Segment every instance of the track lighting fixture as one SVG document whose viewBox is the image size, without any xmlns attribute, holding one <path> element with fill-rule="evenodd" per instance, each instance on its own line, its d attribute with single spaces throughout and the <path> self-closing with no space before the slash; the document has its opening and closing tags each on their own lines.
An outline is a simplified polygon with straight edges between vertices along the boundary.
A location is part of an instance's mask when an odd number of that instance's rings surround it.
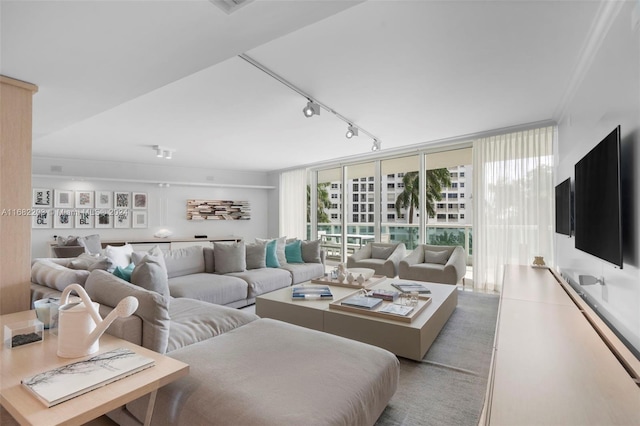
<svg viewBox="0 0 640 426">
<path fill-rule="evenodd" d="M 269 69 L 246 54 L 240 54 L 239 57 L 289 88 L 307 99 L 307 104 L 303 109 L 304 116 L 308 118 L 320 114 L 321 108 L 331 113 L 348 125 L 348 129 L 345 135 L 348 139 L 361 133 L 365 134 L 373 140 L 372 151 L 377 151 L 381 149 L 381 140 L 361 127 L 357 127 L 353 125 L 353 121 L 342 115 L 327 105 L 315 99 L 312 100 L 311 96 L 293 84 Z"/>
<path fill-rule="evenodd" d="M 158 145 L 154 145 L 152 148 L 156 151 L 156 156 L 159 158 L 172 159 L 172 156 L 175 151 L 174 149 L 168 148 L 163 147 Z"/>
<path fill-rule="evenodd" d="M 346 136 L 346 138 L 350 139 L 354 136 L 358 136 L 358 128 L 352 125 L 352 124 L 348 124 L 348 129 L 345 136 Z"/>
<path fill-rule="evenodd" d="M 320 106 L 316 103 L 312 102 L 314 101 L 309 100 L 307 104 L 303 109 L 303 111 L 304 115 L 308 118 L 313 116 L 314 115 L 320 115 Z"/>
</svg>

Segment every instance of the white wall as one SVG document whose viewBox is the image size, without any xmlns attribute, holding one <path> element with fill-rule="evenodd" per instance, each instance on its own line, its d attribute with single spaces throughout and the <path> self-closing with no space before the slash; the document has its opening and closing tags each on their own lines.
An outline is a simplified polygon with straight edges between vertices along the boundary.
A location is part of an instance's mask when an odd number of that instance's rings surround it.
<svg viewBox="0 0 640 426">
<path fill-rule="evenodd" d="M 172 167 L 159 168 L 131 164 L 125 165 L 100 162 L 82 162 L 67 160 L 34 158 L 34 176 L 32 182 L 33 188 L 47 188 L 67 190 L 97 190 L 143 192 L 148 193 L 148 228 L 110 229 L 54 229 L 32 229 L 32 257 L 47 257 L 47 242 L 52 241 L 54 235 L 87 235 L 98 233 L 102 239 L 127 239 L 150 238 L 159 230 L 165 228 L 173 232 L 172 237 L 192 237 L 196 234 L 205 234 L 210 237 L 235 235 L 252 242 L 255 237 L 268 237 L 269 211 L 269 198 L 278 191 L 267 188 L 267 175 L 262 173 L 252 173 L 190 169 L 186 170 Z M 251 219 L 247 221 L 190 221 L 186 219 L 186 199 L 224 199 L 249 201 L 251 210 Z M 215 184 L 254 185 L 259 188 L 241 187 L 209 187 L 172 184 L 168 187 L 159 187 L 158 183 L 173 182 L 212 183 L 205 176 L 213 176 Z M 82 179 L 61 178 L 51 173 L 51 166 L 60 166 L 64 169 L 57 175 L 71 175 L 86 177 Z M 141 180 L 157 180 L 148 183 Z M 114 180 L 108 180 L 106 176 L 111 176 Z M 126 182 L 130 178 L 135 182 Z"/>
<path fill-rule="evenodd" d="M 580 287 L 588 298 L 623 335 L 640 352 L 640 253 L 638 249 L 640 238 L 640 218 L 638 207 L 640 187 L 636 170 L 640 164 L 640 83 L 640 31 L 632 29 L 632 13 L 636 3 L 628 2 L 621 9 L 569 104 L 563 119 L 559 122 L 556 173 L 556 185 L 568 177 L 574 178 L 574 164 L 620 123 L 622 134 L 623 254 L 624 260 L 623 268 L 619 269 L 575 248 L 575 239 L 556 234 L 556 263 L 562 272 L 576 283 L 580 274 L 605 277 L 606 286 L 594 285 Z"/>
</svg>

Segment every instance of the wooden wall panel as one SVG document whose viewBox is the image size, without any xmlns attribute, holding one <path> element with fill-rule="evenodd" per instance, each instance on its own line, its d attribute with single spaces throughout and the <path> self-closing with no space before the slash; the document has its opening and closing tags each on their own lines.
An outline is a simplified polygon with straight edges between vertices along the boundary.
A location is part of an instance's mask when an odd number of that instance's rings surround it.
<svg viewBox="0 0 640 426">
<path fill-rule="evenodd" d="M 30 295 L 31 211 L 31 164 L 32 142 L 32 96 L 38 89 L 34 85 L 6 77 L 0 75 L 0 315 L 30 309 Z"/>
</svg>

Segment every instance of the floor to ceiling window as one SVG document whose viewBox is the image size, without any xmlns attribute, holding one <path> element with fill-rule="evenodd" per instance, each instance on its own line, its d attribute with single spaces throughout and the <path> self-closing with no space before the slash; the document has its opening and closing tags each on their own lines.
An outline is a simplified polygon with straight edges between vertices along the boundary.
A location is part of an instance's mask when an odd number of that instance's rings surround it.
<svg viewBox="0 0 640 426">
<path fill-rule="evenodd" d="M 419 177 L 420 163 L 418 154 L 410 156 L 381 160 L 380 211 L 380 237 L 381 242 L 404 243 L 407 249 L 412 250 L 419 244 L 420 227 L 419 220 L 421 212 L 419 189 Z"/>
</svg>

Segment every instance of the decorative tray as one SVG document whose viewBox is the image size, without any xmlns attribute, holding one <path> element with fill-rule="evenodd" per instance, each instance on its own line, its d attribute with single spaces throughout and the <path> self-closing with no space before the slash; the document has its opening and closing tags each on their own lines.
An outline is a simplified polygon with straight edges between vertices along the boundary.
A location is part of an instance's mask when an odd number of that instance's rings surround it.
<svg viewBox="0 0 640 426">
<path fill-rule="evenodd" d="M 391 320 L 410 323 L 431 303 L 432 299 L 430 296 L 424 295 L 419 295 L 418 304 L 410 313 L 405 316 L 382 312 L 379 311 L 386 306 L 395 303 L 390 301 L 382 301 L 382 303 L 375 308 L 369 309 L 360 308 L 341 304 L 342 301 L 354 295 L 354 293 L 328 304 L 330 309 L 338 310 L 365 315 Z"/>
<path fill-rule="evenodd" d="M 339 282 L 337 279 L 333 279 L 330 277 L 324 277 L 311 280 L 312 283 L 329 285 L 336 286 L 358 289 L 369 288 L 384 281 L 388 277 L 379 275 L 373 275 L 369 280 L 364 281 L 362 285 L 358 283 L 354 280 L 351 284 L 345 280 L 343 282 Z"/>
</svg>

